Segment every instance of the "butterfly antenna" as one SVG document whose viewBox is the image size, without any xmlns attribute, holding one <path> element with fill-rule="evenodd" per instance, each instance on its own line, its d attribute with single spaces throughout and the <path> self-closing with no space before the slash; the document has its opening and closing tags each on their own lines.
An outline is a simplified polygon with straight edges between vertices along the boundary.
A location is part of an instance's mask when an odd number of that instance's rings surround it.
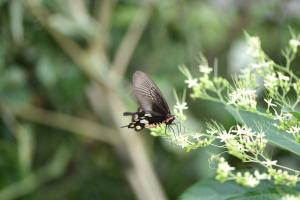
<svg viewBox="0 0 300 200">
<path fill-rule="evenodd" d="M 125 112 L 124 111 L 123 116 L 128 116 L 136 114 L 135 112 Z"/>
</svg>

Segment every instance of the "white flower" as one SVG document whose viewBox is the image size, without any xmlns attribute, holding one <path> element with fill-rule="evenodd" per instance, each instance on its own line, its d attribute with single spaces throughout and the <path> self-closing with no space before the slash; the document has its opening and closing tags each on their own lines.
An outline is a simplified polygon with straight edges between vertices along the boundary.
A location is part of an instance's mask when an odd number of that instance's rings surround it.
<svg viewBox="0 0 300 200">
<path fill-rule="evenodd" d="M 257 37 L 249 37 L 248 40 L 248 45 L 247 54 L 253 57 L 254 58 L 256 58 L 260 56 L 261 52 L 261 48 L 260 39 Z"/>
<path fill-rule="evenodd" d="M 276 110 L 274 108 L 275 115 L 274 119 L 276 120 L 283 121 L 284 119 L 284 117 L 282 113 L 278 114 Z"/>
<path fill-rule="evenodd" d="M 300 129 L 300 127 L 297 125 L 290 127 L 290 129 L 286 132 L 293 133 L 299 133 Z"/>
<path fill-rule="evenodd" d="M 188 109 L 187 104 L 186 102 L 181 102 L 183 103 L 177 102 L 175 106 L 173 107 L 176 109 L 180 112 L 182 112 L 184 110 Z"/>
<path fill-rule="evenodd" d="M 226 162 L 224 158 L 222 158 L 221 157 L 220 162 L 218 165 L 218 171 L 219 171 L 227 175 L 229 174 L 229 172 L 234 170 L 235 168 L 231 166 Z"/>
<path fill-rule="evenodd" d="M 198 86 L 198 79 L 194 78 L 196 79 L 194 79 L 190 77 L 189 79 L 185 80 L 185 84 L 186 82 L 188 84 L 188 88 L 192 88 Z"/>
<path fill-rule="evenodd" d="M 252 129 L 245 126 L 241 126 L 237 125 L 236 128 L 237 128 L 236 130 L 232 130 L 232 132 L 234 132 L 238 135 L 249 136 L 251 137 L 255 135 L 254 131 L 253 133 L 252 130 Z"/>
<path fill-rule="evenodd" d="M 278 85 L 278 78 L 277 78 L 275 73 L 271 73 L 273 74 L 267 74 L 264 80 L 264 86 L 267 88 L 273 89 L 274 88 Z"/>
<path fill-rule="evenodd" d="M 191 134 L 192 138 L 196 139 L 197 140 L 198 140 L 204 135 L 200 133 L 195 132 L 197 133 L 195 133 Z"/>
<path fill-rule="evenodd" d="M 282 81 L 289 81 L 290 79 L 290 77 L 288 76 L 286 76 L 280 72 L 276 73 L 278 74 L 278 79 Z"/>
<path fill-rule="evenodd" d="M 226 131 L 222 131 L 217 138 L 219 138 L 221 142 L 225 142 L 231 140 L 232 138 L 233 140 L 235 136 L 234 135 L 229 133 L 229 132 Z"/>
<path fill-rule="evenodd" d="M 254 152 L 258 153 L 259 152 L 263 152 L 266 145 L 267 141 L 264 137 L 266 135 L 262 132 L 256 132 L 254 131 L 250 128 L 246 126 L 240 126 L 238 125 L 232 130 L 231 131 L 235 137 L 235 140 L 227 141 L 226 145 L 227 145 L 228 148 L 234 149 L 238 152 L 241 153 L 245 151 L 250 152 Z"/>
<path fill-rule="evenodd" d="M 259 171 L 255 170 L 254 175 L 258 180 L 269 180 L 270 178 L 270 176 L 266 173 L 264 173 L 260 174 Z"/>
<path fill-rule="evenodd" d="M 263 132 L 258 132 L 260 133 L 256 133 L 256 137 L 257 139 L 261 139 L 261 140 L 265 138 L 265 133 Z"/>
<path fill-rule="evenodd" d="M 300 46 L 300 41 L 298 39 L 292 38 L 291 40 L 290 38 L 289 44 L 291 48 L 293 51 L 294 52 L 296 53 L 297 51 L 297 47 Z"/>
<path fill-rule="evenodd" d="M 264 99 L 264 100 L 267 104 L 267 109 L 268 111 L 270 107 L 277 107 L 277 105 L 273 103 L 272 102 L 272 98 L 268 99 Z"/>
<path fill-rule="evenodd" d="M 199 71 L 205 74 L 206 75 L 210 74 L 212 72 L 212 68 L 208 67 L 210 66 L 204 65 L 199 65 Z"/>
<path fill-rule="evenodd" d="M 256 69 L 262 68 L 262 65 L 259 63 L 253 63 L 252 65 L 251 63 L 251 68 Z"/>
<path fill-rule="evenodd" d="M 236 88 L 236 89 L 231 91 L 229 94 L 228 104 L 232 104 L 235 105 L 248 109 L 255 109 L 256 107 L 257 102 L 256 101 L 256 90 L 248 88 Z"/>
<path fill-rule="evenodd" d="M 270 167 L 277 164 L 277 160 L 272 161 L 272 160 L 267 159 L 267 160 L 262 162 L 262 164 L 267 165 L 265 166 Z"/>
<path fill-rule="evenodd" d="M 292 46 L 297 46 L 295 47 L 300 46 L 300 41 L 298 39 L 292 38 L 291 40 L 290 38 L 289 44 Z"/>
<path fill-rule="evenodd" d="M 174 139 L 176 144 L 177 144 L 183 148 L 184 148 L 190 144 L 190 142 L 187 135 L 179 135 L 177 136 L 176 136 L 172 139 Z"/>
<path fill-rule="evenodd" d="M 207 130 L 207 133 L 212 136 L 219 132 L 218 130 L 210 129 L 211 130 Z"/>
<path fill-rule="evenodd" d="M 245 177 L 245 183 L 244 183 L 246 186 L 253 187 L 257 186 L 260 182 L 259 180 L 252 175 L 248 175 L 250 176 Z"/>
<path fill-rule="evenodd" d="M 259 63 L 255 63 L 251 64 L 251 68 L 254 69 L 268 68 L 272 66 L 273 64 L 273 62 L 271 61 L 265 62 L 267 61 L 263 61 Z"/>
<path fill-rule="evenodd" d="M 298 134 L 300 132 L 300 128 L 299 125 L 293 125 L 295 126 L 291 126 L 287 131 L 289 133 L 294 134 Z"/>
</svg>

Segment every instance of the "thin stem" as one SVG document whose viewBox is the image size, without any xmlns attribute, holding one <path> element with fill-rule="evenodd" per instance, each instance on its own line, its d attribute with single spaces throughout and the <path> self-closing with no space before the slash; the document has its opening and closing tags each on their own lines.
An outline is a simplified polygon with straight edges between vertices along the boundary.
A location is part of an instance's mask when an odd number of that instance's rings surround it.
<svg viewBox="0 0 300 200">
<path fill-rule="evenodd" d="M 141 7 L 137 14 L 135 18 L 132 22 L 118 49 L 113 60 L 111 68 L 111 74 L 109 75 L 116 75 L 119 77 L 123 77 L 126 71 L 126 69 L 133 54 L 134 50 L 135 50 L 142 35 L 145 29 L 152 14 L 153 6 L 151 3 L 145 3 L 147 4 L 142 7 Z"/>
<path fill-rule="evenodd" d="M 300 78 L 296 75 L 290 70 L 289 69 L 277 64 L 274 64 L 274 67 L 290 75 L 293 79 L 298 81 L 299 79 Z"/>
<path fill-rule="evenodd" d="M 280 165 L 274 164 L 276 165 L 272 165 L 277 167 L 280 168 L 285 169 L 289 171 L 291 171 L 299 175 L 300 173 L 300 171 L 293 169 Z"/>
</svg>

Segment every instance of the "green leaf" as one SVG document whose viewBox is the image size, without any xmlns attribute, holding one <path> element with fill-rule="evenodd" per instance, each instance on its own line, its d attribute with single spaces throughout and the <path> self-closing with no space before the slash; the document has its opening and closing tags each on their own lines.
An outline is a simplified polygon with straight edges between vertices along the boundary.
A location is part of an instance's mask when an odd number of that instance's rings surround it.
<svg viewBox="0 0 300 200">
<path fill-rule="evenodd" d="M 282 196 L 286 194 L 297 194 L 299 190 L 299 185 L 297 188 L 293 188 L 284 186 L 278 186 L 271 184 L 268 182 L 262 182 L 258 187 L 254 188 L 249 188 L 243 187 L 239 185 L 232 181 L 221 183 L 215 180 L 210 179 L 208 180 L 200 181 L 195 184 L 189 188 L 181 195 L 180 200 L 229 200 L 227 199 L 236 200 L 247 199 L 247 200 L 251 199 L 260 200 L 271 200 L 278 199 Z"/>
<path fill-rule="evenodd" d="M 246 125 L 256 131 L 262 131 L 266 134 L 266 139 L 275 145 L 294 153 L 298 155 L 300 155 L 300 145 L 291 134 L 289 134 L 286 132 L 278 129 L 272 124 L 276 122 L 276 121 L 267 117 L 254 113 L 243 110 L 236 109 L 231 106 L 227 106 L 226 109 L 233 115 L 236 120 Z"/>
<path fill-rule="evenodd" d="M 294 112 L 290 112 L 299 122 L 300 120 L 300 112 L 292 111 Z"/>
</svg>

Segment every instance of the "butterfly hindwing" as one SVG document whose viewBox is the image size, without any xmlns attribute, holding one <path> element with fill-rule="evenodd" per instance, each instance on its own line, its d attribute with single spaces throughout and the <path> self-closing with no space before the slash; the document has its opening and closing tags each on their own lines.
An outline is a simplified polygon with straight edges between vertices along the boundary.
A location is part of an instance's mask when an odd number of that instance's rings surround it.
<svg viewBox="0 0 300 200">
<path fill-rule="evenodd" d="M 154 115 L 153 115 L 150 113 L 145 113 L 140 107 L 139 110 L 137 112 L 133 113 L 126 112 L 124 115 L 130 115 L 131 117 L 131 123 L 128 123 L 130 124 L 124 127 L 126 127 L 134 129 L 137 131 L 139 131 L 143 129 L 144 128 L 148 128 L 153 127 L 157 125 L 162 123 L 164 120 L 165 119 L 164 116 Z"/>
</svg>

